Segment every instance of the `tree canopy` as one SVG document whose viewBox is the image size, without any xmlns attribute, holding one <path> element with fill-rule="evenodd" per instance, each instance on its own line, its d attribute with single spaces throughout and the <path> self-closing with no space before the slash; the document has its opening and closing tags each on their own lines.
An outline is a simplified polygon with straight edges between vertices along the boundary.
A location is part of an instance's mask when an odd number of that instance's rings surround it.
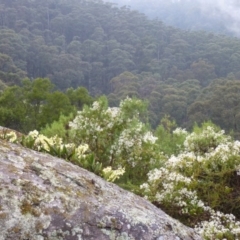
<svg viewBox="0 0 240 240">
<path fill-rule="evenodd" d="M 178 125 L 190 128 L 194 122 L 211 119 L 225 129 L 239 131 L 237 124 L 238 117 L 236 104 L 229 100 L 220 105 L 217 100 L 217 94 L 224 94 L 226 98 L 235 99 L 237 92 L 231 92 L 231 83 L 235 86 L 240 78 L 240 43 L 239 39 L 202 31 L 190 31 L 182 30 L 165 25 L 161 21 L 148 19 L 144 14 L 131 10 L 128 6 L 118 7 L 115 4 L 98 0 L 79 1 L 73 0 L 42 0 L 41 4 L 36 0 L 6 1 L 0 0 L 0 71 L 1 89 L 7 86 L 21 86 L 22 79 L 27 77 L 31 80 L 39 78 L 48 78 L 58 91 L 63 91 L 72 88 L 84 87 L 93 96 L 107 95 L 111 106 L 115 106 L 126 96 L 135 96 L 149 101 L 149 120 L 153 127 L 157 126 L 163 116 L 168 115 L 175 119 Z M 211 84 L 215 81 L 224 82 L 228 92 L 226 96 L 221 90 L 213 90 L 216 96 L 208 89 L 217 86 Z M 77 97 L 68 92 L 71 103 L 77 103 Z M 230 123 L 226 123 L 226 119 L 231 117 Z M 37 112 L 39 105 L 35 105 L 35 112 Z M 221 108 L 221 114 L 215 111 Z M 234 114 L 228 112 L 233 108 Z M 54 103 L 49 97 L 48 101 Z M 201 97 L 206 95 L 206 99 Z M 16 97 L 20 98 L 21 94 Z"/>
</svg>

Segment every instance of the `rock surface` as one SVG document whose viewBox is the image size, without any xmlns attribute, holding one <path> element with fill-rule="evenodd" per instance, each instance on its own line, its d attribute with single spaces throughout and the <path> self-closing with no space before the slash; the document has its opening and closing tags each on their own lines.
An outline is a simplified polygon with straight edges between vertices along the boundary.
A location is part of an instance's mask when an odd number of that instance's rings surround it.
<svg viewBox="0 0 240 240">
<path fill-rule="evenodd" d="M 54 240 L 58 239 L 75 240 L 110 240 L 114 239 L 119 240 L 180 240 L 201 239 L 194 231 L 168 216 L 162 211 L 144 199 L 122 189 L 79 167 L 65 161 L 46 154 L 39 153 L 5 141 L 0 140 L 0 240 Z"/>
</svg>

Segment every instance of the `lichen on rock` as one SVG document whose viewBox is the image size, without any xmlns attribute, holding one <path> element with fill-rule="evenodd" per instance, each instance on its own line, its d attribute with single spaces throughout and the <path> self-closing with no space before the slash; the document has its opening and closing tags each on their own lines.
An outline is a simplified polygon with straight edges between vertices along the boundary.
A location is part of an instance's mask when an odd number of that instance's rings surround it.
<svg viewBox="0 0 240 240">
<path fill-rule="evenodd" d="M 53 240 L 57 239 L 76 240 L 87 240 L 91 239 L 104 240 L 135 240 L 152 240 L 179 240 L 201 239 L 193 230 L 183 225 L 169 216 L 146 200 L 122 189 L 115 185 L 107 182 L 92 173 L 70 163 L 52 156 L 34 151 L 15 144 L 0 140 L 0 240 L 24 240 Z"/>
</svg>

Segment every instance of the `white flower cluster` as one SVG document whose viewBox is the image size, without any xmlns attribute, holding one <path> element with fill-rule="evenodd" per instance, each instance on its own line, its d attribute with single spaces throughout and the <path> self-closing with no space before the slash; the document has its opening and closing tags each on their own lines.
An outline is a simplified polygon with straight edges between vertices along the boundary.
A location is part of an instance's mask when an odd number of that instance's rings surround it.
<svg viewBox="0 0 240 240">
<path fill-rule="evenodd" d="M 92 108 L 86 108 L 81 111 L 78 112 L 77 115 L 73 121 L 69 123 L 69 126 L 74 130 L 85 132 L 86 135 L 93 135 L 93 136 L 106 130 L 106 129 L 111 130 L 115 125 L 119 115 L 120 115 L 120 109 L 115 107 L 111 108 L 108 108 L 104 109 L 104 106 L 101 105 L 101 102 L 95 101 L 92 106 Z"/>
<path fill-rule="evenodd" d="M 167 168 L 163 168 L 163 167 L 159 169 L 154 169 L 148 173 L 148 182 L 151 184 L 161 181 L 161 183 L 163 183 L 162 179 L 167 179 L 168 182 L 175 182 L 175 183 L 179 182 L 183 182 L 188 185 L 189 184 L 191 183 L 191 178 L 185 177 L 184 176 L 180 174 L 175 172 L 170 172 Z"/>
<path fill-rule="evenodd" d="M 120 133 L 118 138 L 116 140 L 111 147 L 112 151 L 117 155 L 121 154 L 124 151 L 130 152 L 134 146 L 140 148 L 142 145 L 141 136 L 139 132 L 137 131 L 138 129 L 136 128 L 134 134 L 131 129 L 125 129 Z"/>
<path fill-rule="evenodd" d="M 204 164 L 201 166 L 208 166 L 208 168 L 211 168 L 211 171 L 217 171 L 218 166 L 221 165 L 225 164 L 227 165 L 231 165 L 231 169 L 238 171 L 240 170 L 240 143 L 239 141 L 235 141 L 233 142 L 228 142 L 219 144 L 219 145 L 210 151 L 200 155 L 196 152 L 188 152 L 186 151 L 182 153 L 177 156 L 172 155 L 165 164 L 169 168 L 177 170 L 184 169 L 186 170 L 186 168 L 191 169 L 191 167 L 194 172 L 194 168 L 195 163 Z"/>
<path fill-rule="evenodd" d="M 135 154 L 137 150 L 141 149 L 142 147 L 142 140 L 140 132 L 138 132 L 139 128 L 136 128 L 134 134 L 133 133 L 131 129 L 124 129 L 120 134 L 118 138 L 112 143 L 110 151 L 109 160 L 112 160 L 112 155 L 116 158 L 121 158 L 121 156 L 125 156 L 128 163 L 132 165 L 134 167 L 139 159 L 139 158 L 138 154 Z"/>
<path fill-rule="evenodd" d="M 39 136 L 39 132 L 36 130 L 32 130 L 34 131 L 30 131 L 28 134 L 28 136 L 33 137 L 31 138 L 35 139 Z"/>
<path fill-rule="evenodd" d="M 124 106 L 131 105 L 133 103 L 136 105 L 141 104 L 141 100 L 137 99 L 133 99 L 127 96 L 123 101 L 122 99 L 119 105 L 120 108 L 124 108 Z"/>
<path fill-rule="evenodd" d="M 192 206 L 201 207 L 203 203 L 199 200 L 195 191 L 190 191 L 187 187 L 191 182 L 191 178 L 186 177 L 176 172 L 172 172 L 165 168 L 158 169 L 154 169 L 148 173 L 148 183 L 145 183 L 140 186 L 140 189 L 143 189 L 145 193 L 151 195 L 151 199 L 160 203 L 169 202 L 176 206 L 182 207 L 181 211 L 184 213 L 188 212 L 189 203 Z M 154 188 L 154 193 L 150 191 Z M 183 186 L 185 187 L 178 187 Z"/>
<path fill-rule="evenodd" d="M 238 141 L 234 141 L 236 142 L 230 142 L 223 144 L 219 144 L 214 150 L 210 152 L 205 154 L 205 160 L 216 164 L 222 163 L 220 164 L 229 164 L 230 161 L 229 160 L 230 158 L 235 159 L 231 161 L 231 164 L 235 164 L 232 167 L 237 169 L 237 167 L 240 162 L 239 160 L 240 156 L 240 142 Z"/>
<path fill-rule="evenodd" d="M 49 138 L 41 134 L 36 130 L 30 132 L 29 133 L 27 137 L 34 140 L 33 150 L 34 149 L 38 151 L 43 151 L 51 153 L 51 147 L 54 147 L 60 150 L 61 151 L 65 148 L 68 152 L 72 152 L 75 150 L 76 155 L 79 159 L 83 157 L 85 157 L 85 155 L 84 155 L 88 149 L 88 145 L 86 144 L 84 144 L 77 146 L 73 143 L 64 144 L 62 140 L 62 139 L 57 136 L 56 136 Z"/>
<path fill-rule="evenodd" d="M 228 142 L 231 138 L 230 136 L 226 136 L 224 130 L 219 130 L 221 131 L 216 132 L 214 128 L 210 126 L 208 126 L 200 133 L 196 133 L 194 132 L 188 135 L 185 140 L 184 142 L 184 146 L 186 151 L 198 151 L 201 149 L 201 145 L 204 144 L 208 145 L 210 152 L 212 149 L 212 145 L 215 146 L 219 145 L 219 144 Z"/>
<path fill-rule="evenodd" d="M 103 176 L 105 179 L 106 180 L 109 182 L 113 182 L 118 179 L 125 173 L 125 169 L 121 167 L 115 170 L 111 169 L 113 168 L 109 166 L 110 167 L 107 167 L 102 170 L 103 174 Z"/>
<path fill-rule="evenodd" d="M 94 103 L 93 101 L 92 108 L 93 110 L 97 110 L 101 107 L 100 106 L 99 102 L 95 101 Z"/>
<path fill-rule="evenodd" d="M 79 159 L 83 157 L 85 157 L 85 155 L 84 155 L 89 148 L 90 147 L 86 144 L 81 144 L 83 145 L 79 145 L 75 150 L 76 154 Z"/>
<path fill-rule="evenodd" d="M 11 132 L 4 133 L 0 133 L 0 138 L 8 140 L 10 142 L 16 142 L 17 140 L 17 134 L 13 131 L 9 131 Z"/>
<path fill-rule="evenodd" d="M 112 119 L 114 119 L 118 117 L 120 112 L 120 109 L 117 107 L 111 107 L 113 108 L 108 107 L 108 110 L 107 108 L 106 113 L 110 116 L 111 116 Z"/>
<path fill-rule="evenodd" d="M 173 132 L 174 135 L 180 136 L 184 136 L 188 135 L 188 133 L 186 129 L 180 128 L 176 128 Z"/>
<path fill-rule="evenodd" d="M 158 138 L 153 136 L 152 132 L 148 131 L 148 133 L 147 131 L 143 137 L 143 140 L 144 142 L 154 144 Z"/>
<path fill-rule="evenodd" d="M 172 155 L 165 163 L 168 168 L 175 169 L 183 169 L 187 167 L 192 167 L 193 161 L 198 161 L 198 162 L 202 161 L 202 157 L 197 155 L 193 152 L 183 152 L 185 153 L 180 153 L 178 156 Z"/>
<path fill-rule="evenodd" d="M 225 239 L 227 240 L 229 238 L 224 238 L 225 234 L 229 235 L 230 233 L 232 237 L 231 239 L 233 239 L 238 240 L 240 235 L 240 222 L 236 220 L 235 216 L 231 214 L 225 214 L 218 211 L 214 211 L 214 210 L 208 207 L 205 207 L 205 211 L 210 213 L 210 220 L 208 221 L 203 221 L 198 224 L 195 228 L 196 231 L 205 239 Z"/>
<path fill-rule="evenodd" d="M 36 130 L 29 132 L 28 137 L 30 137 L 34 139 L 34 150 L 40 151 L 43 150 L 48 152 L 50 149 L 49 145 L 54 145 L 54 141 L 53 138 L 48 138 L 45 136 L 41 134 Z M 55 140 L 56 142 L 56 137 Z"/>
</svg>

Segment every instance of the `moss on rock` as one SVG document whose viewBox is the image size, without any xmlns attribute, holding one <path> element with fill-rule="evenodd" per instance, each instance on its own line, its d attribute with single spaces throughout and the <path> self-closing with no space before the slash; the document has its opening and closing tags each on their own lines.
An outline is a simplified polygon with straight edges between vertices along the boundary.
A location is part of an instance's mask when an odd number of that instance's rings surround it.
<svg viewBox="0 0 240 240">
<path fill-rule="evenodd" d="M 0 140 L 0 231 L 1 233 L 0 240 L 13 240 L 17 239 L 42 240 L 64 239 L 71 240 L 86 239 L 111 240 L 109 239 L 123 240 L 140 239 L 144 240 L 159 239 L 182 239 L 186 240 L 195 239 L 201 239 L 193 230 L 185 226 L 173 219 L 144 199 L 122 189 L 111 183 L 109 183 L 89 172 L 61 159 L 56 158 L 49 155 L 36 152 L 15 144 Z"/>
</svg>

